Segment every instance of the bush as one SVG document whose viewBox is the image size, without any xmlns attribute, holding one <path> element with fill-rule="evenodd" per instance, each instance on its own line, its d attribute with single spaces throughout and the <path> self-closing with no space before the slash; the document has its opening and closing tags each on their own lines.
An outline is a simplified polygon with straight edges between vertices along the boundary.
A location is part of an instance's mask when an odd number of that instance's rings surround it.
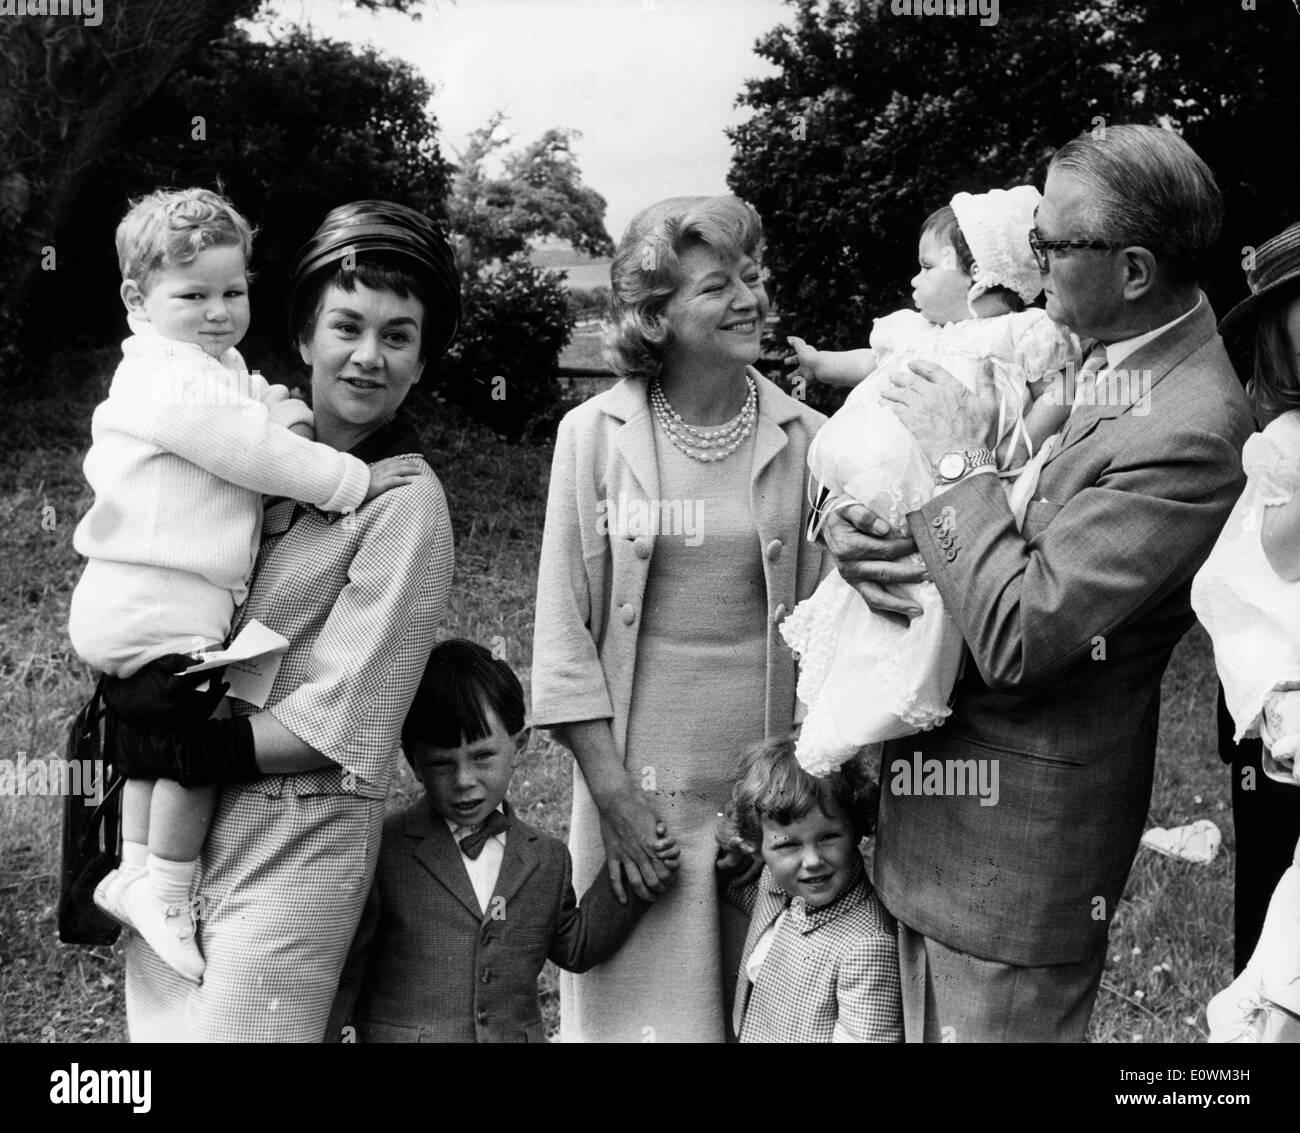
<svg viewBox="0 0 1300 1133">
<path fill-rule="evenodd" d="M 1300 70 L 1292 62 L 1300 45 L 1300 23 L 1290 5 L 1267 0 L 1256 11 L 1220 0 L 1081 0 L 1019 5 L 992 28 L 974 19 L 900 19 L 886 0 L 791 0 L 789 19 L 759 40 L 756 50 L 777 72 L 748 82 L 740 101 L 752 114 L 729 132 L 734 148 L 728 185 L 757 208 L 763 219 L 771 290 L 785 333 L 799 335 L 820 348 L 843 349 L 866 345 L 873 319 L 908 305 L 921 222 L 959 190 L 980 191 L 1029 181 L 1041 187 L 1047 161 L 1056 148 L 1086 130 L 1121 122 L 1165 123 L 1178 130 L 1214 171 L 1225 197 L 1225 228 L 1202 286 L 1220 314 L 1245 293 L 1241 258 L 1300 214 L 1300 181 L 1277 173 L 1277 156 L 1295 148 L 1294 107 L 1300 88 Z"/>
<path fill-rule="evenodd" d="M 286 302 L 289 269 L 298 249 L 332 207 L 355 199 L 380 198 L 404 203 L 443 223 L 450 171 L 437 146 L 437 122 L 427 109 L 433 88 L 411 65 L 376 52 L 296 32 L 275 43 L 258 43 L 237 29 L 209 45 L 136 110 L 113 145 L 87 177 L 59 246 L 58 272 L 43 273 L 55 293 L 43 300 L 63 341 L 78 335 L 94 345 L 121 341 L 126 332 L 113 237 L 129 198 L 163 186 L 221 188 L 261 234 L 253 248 L 252 329 L 240 348 L 251 366 L 268 371 L 297 363 L 287 341 Z M 204 118 L 201 132 L 191 125 L 196 114 Z"/>
<path fill-rule="evenodd" d="M 464 311 L 461 331 L 435 382 L 433 392 L 462 407 L 469 415 L 511 440 L 550 435 L 562 412 L 557 374 L 559 355 L 571 337 L 572 318 L 560 276 L 534 267 L 522 255 L 507 260 L 497 271 L 468 278 L 462 289 Z"/>
</svg>

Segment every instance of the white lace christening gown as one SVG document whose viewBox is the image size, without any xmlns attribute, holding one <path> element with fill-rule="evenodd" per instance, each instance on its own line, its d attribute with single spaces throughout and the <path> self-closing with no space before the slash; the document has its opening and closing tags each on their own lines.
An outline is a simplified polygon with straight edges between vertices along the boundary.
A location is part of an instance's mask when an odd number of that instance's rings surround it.
<svg viewBox="0 0 1300 1133">
<path fill-rule="evenodd" d="M 1235 725 L 1235 740 L 1258 735 L 1263 702 L 1272 689 L 1300 689 L 1300 582 L 1287 582 L 1274 572 L 1263 551 L 1261 533 L 1266 507 L 1288 503 L 1300 485 L 1300 410 L 1292 410 L 1275 419 L 1261 432 L 1248 438 L 1241 459 L 1248 481 L 1210 555 L 1193 580 L 1191 600 L 1194 611 L 1212 639 L 1216 666 Z"/>
<path fill-rule="evenodd" d="M 799 657 L 798 697 L 807 710 L 795 751 L 802 766 L 820 775 L 832 770 L 864 745 L 931 729 L 951 714 L 948 705 L 961 661 L 963 641 L 932 582 L 897 587 L 923 611 L 910 624 L 872 611 L 850 585 L 834 572 L 780 626 L 786 642 Z M 908 534 L 906 515 L 931 500 L 935 480 L 925 454 L 880 396 L 891 375 L 916 359 L 938 363 L 973 391 L 984 358 L 992 359 L 1003 411 L 1003 437 L 1014 429 L 1028 400 L 1025 384 L 1078 359 L 1078 344 L 1037 309 L 937 326 L 914 311 L 900 311 L 875 321 L 870 343 L 877 357 L 877 367 L 819 432 L 809 452 L 810 479 L 829 492 L 821 511 L 855 500 L 880 515 L 898 536 Z M 1045 448 L 1022 471 L 1011 499 L 1019 523 L 1040 467 L 1049 450 Z M 919 554 L 907 561 L 922 565 Z"/>
</svg>

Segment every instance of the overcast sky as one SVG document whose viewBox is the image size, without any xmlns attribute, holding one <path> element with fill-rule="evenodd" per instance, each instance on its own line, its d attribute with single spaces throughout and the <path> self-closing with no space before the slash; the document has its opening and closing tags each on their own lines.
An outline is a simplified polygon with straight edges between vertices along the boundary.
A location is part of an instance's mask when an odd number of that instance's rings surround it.
<svg viewBox="0 0 1300 1133">
<path fill-rule="evenodd" d="M 636 210 L 668 195 L 725 193 L 731 147 L 722 130 L 747 116 L 733 105 L 746 79 L 773 72 L 751 49 L 759 36 L 790 17 L 782 0 L 457 0 L 427 0 L 419 23 L 395 13 L 365 14 L 343 0 L 282 0 L 278 7 L 283 16 L 311 26 L 318 35 L 365 44 L 410 61 L 437 86 L 433 109 L 439 123 L 442 148 L 451 160 L 468 135 L 499 108 L 509 115 L 508 127 L 524 145 L 551 127 L 576 128 L 584 135 L 575 148 L 585 182 L 608 201 L 607 225 L 616 240 Z"/>
</svg>

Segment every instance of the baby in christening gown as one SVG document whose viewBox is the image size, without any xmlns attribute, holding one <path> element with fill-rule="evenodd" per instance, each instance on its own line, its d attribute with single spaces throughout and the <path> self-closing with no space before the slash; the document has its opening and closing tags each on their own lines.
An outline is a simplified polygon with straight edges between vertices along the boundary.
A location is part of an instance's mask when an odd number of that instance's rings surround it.
<svg viewBox="0 0 1300 1133">
<path fill-rule="evenodd" d="M 918 359 L 940 365 L 974 393 L 982 367 L 990 363 L 999 398 L 998 469 L 1008 482 L 1010 504 L 1019 525 L 1054 435 L 1069 415 L 1079 343 L 1038 309 L 1024 309 L 1041 292 L 1041 278 L 1027 240 L 1040 197 L 1032 185 L 974 195 L 961 192 L 924 222 L 919 243 L 920 270 L 911 282 L 918 310 L 902 310 L 876 320 L 867 349 L 844 352 L 818 351 L 791 337 L 802 375 L 854 388 L 841 408 L 819 432 L 808 454 L 810 473 L 820 486 L 819 518 L 848 503 L 862 503 L 888 523 L 896 536 L 908 534 L 906 515 L 932 499 L 936 475 L 918 444 L 880 395 L 893 376 Z M 865 745 L 929 729 L 944 721 L 962 655 L 962 639 L 932 582 L 900 587 L 923 613 L 909 623 L 876 612 L 835 572 L 781 624 L 782 635 L 801 660 L 797 695 L 807 710 L 796 750 L 800 764 L 814 773 L 827 773 Z"/>
</svg>

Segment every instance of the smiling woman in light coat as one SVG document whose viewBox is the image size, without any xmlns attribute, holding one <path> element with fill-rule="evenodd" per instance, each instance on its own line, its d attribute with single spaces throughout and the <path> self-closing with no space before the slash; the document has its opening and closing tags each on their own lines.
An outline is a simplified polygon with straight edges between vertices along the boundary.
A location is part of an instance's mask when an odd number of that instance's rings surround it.
<svg viewBox="0 0 1300 1133">
<path fill-rule="evenodd" d="M 803 539 L 809 509 L 804 491 L 807 448 L 824 417 L 776 388 L 754 369 L 768 305 L 759 263 L 762 224 L 752 207 L 730 196 L 667 199 L 633 219 L 613 261 L 610 354 L 624 381 L 567 414 L 560 426 L 552 470 L 539 574 L 533 667 L 533 722 L 550 730 L 576 757 L 570 844 L 580 891 L 600 869 L 609 869 L 616 888 L 657 900 L 617 957 L 584 975 L 561 977 L 562 1037 L 567 1041 L 723 1041 L 744 925 L 726 925 L 715 882 L 713 830 L 741 752 L 764 737 L 790 731 L 795 707 L 795 662 L 776 630 L 787 611 L 814 590 L 830 559 Z M 652 848 L 661 822 L 681 848 L 681 868 L 673 887 Z"/>
</svg>

